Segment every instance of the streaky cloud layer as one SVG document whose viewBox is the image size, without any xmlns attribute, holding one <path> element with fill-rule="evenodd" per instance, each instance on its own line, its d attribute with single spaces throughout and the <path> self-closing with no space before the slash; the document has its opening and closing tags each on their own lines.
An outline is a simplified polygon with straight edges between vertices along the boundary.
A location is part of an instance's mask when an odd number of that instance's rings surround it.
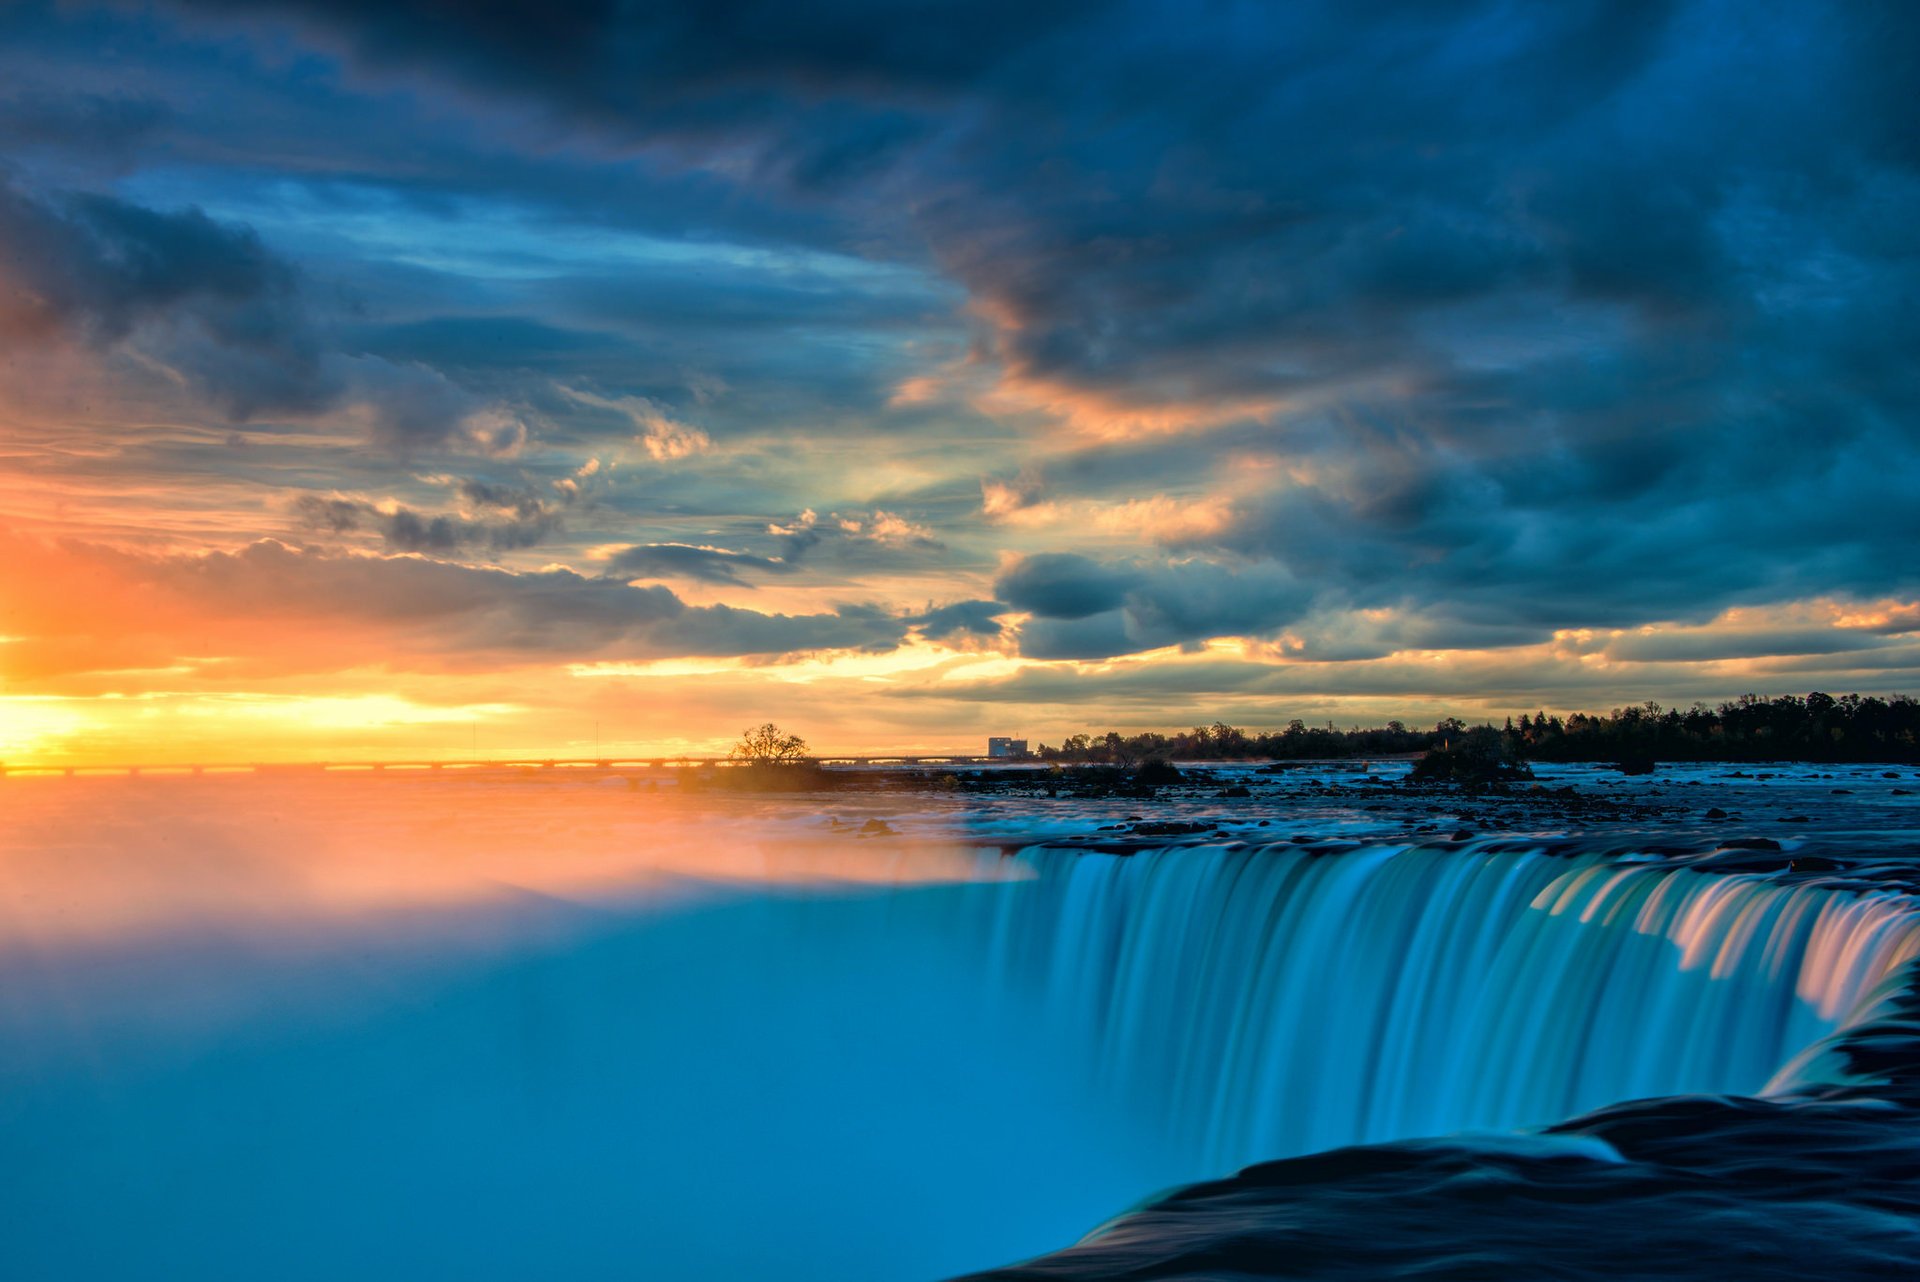
<svg viewBox="0 0 1920 1282">
<path fill-rule="evenodd" d="M 1920 662 L 1917 331 L 1920 129 L 1908 84 L 1920 19 L 1903 4 L 1577 3 L 1523 11 L 1484 0 L 1201 9 L 1160 0 L 1113 4 L 547 4 L 450 11 L 419 0 L 10 5 L 0 27 L 0 483 L 0 746 L 58 760 L 229 732 L 260 753 L 415 747 L 431 717 L 326 731 L 297 722 L 298 699 L 397 699 L 530 748 L 576 742 L 597 719 L 631 740 L 708 746 L 767 712 L 836 747 L 956 747 L 991 729 L 1053 735 L 1091 723 L 1404 716 L 1732 696 L 1750 688 L 1908 687 Z"/>
</svg>

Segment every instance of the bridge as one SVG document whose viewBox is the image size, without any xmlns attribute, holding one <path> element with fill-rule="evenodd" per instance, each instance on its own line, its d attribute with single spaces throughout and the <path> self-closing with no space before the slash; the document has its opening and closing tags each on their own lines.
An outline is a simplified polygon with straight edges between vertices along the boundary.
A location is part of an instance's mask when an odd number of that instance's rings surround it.
<svg viewBox="0 0 1920 1282">
<path fill-rule="evenodd" d="M 745 763 L 723 756 L 682 755 L 647 757 L 556 757 L 524 756 L 476 758 L 368 760 L 330 760 L 306 762 L 116 763 L 108 764 L 0 763 L 0 777 L 64 776 L 79 777 L 201 776 L 223 774 L 294 775 L 319 773 L 518 770 L 664 770 L 712 767 L 735 768 Z M 1017 764 L 1023 759 L 960 753 L 925 754 L 820 755 L 809 759 L 815 764 L 832 767 L 1000 765 Z"/>
</svg>

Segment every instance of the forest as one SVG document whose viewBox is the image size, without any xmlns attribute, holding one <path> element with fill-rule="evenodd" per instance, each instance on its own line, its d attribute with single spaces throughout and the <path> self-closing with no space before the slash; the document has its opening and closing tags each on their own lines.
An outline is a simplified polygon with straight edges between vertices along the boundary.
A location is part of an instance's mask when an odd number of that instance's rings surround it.
<svg viewBox="0 0 1920 1282">
<path fill-rule="evenodd" d="M 1524 713 L 1495 728 L 1513 758 L 1553 762 L 1757 761 L 1902 762 L 1920 760 L 1920 701 L 1905 695 L 1884 697 L 1816 693 L 1770 697 L 1749 694 L 1713 707 L 1697 702 L 1687 709 L 1667 708 L 1651 701 L 1599 714 Z M 1448 717 L 1430 728 L 1413 728 L 1395 720 L 1377 728 L 1310 726 L 1297 718 L 1278 730 L 1249 730 L 1221 723 L 1175 732 L 1075 734 L 1057 746 L 1040 743 L 1032 755 L 1043 760 L 1131 765 L 1150 760 L 1200 760 L 1369 758 L 1416 754 L 1446 747 L 1472 729 L 1465 721 Z"/>
</svg>

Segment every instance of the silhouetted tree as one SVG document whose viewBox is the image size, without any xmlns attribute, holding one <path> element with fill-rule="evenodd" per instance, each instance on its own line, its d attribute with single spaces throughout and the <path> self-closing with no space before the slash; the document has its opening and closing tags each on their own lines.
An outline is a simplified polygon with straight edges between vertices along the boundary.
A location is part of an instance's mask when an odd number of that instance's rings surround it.
<svg viewBox="0 0 1920 1282">
<path fill-rule="evenodd" d="M 785 733 L 771 722 L 745 732 L 729 753 L 730 759 L 744 764 L 766 766 L 799 765 L 810 761 L 806 743 L 800 736 Z"/>
<path fill-rule="evenodd" d="M 1411 777 L 1417 780 L 1463 783 L 1489 783 L 1532 778 L 1531 772 L 1515 753 L 1513 735 L 1488 724 L 1451 736 L 1448 745 L 1430 751 L 1415 764 Z"/>
</svg>

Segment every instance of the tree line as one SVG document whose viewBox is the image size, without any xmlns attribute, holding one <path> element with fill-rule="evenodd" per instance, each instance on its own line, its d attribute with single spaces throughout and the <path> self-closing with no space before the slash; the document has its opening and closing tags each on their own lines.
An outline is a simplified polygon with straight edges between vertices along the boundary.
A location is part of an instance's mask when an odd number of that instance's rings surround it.
<svg viewBox="0 0 1920 1282">
<path fill-rule="evenodd" d="M 1920 761 L 1920 701 L 1901 694 L 1887 698 L 1815 693 L 1767 698 L 1751 694 L 1711 707 L 1698 701 L 1688 709 L 1666 708 L 1651 701 L 1603 714 L 1524 714 L 1495 729 L 1514 758 L 1568 762 L 1709 761 Z M 1414 729 L 1397 720 L 1374 728 L 1313 726 L 1296 719 L 1279 731 L 1252 731 L 1221 723 L 1168 734 L 1076 734 L 1057 746 L 1040 743 L 1032 755 L 1042 760 L 1129 766 L 1152 760 L 1197 760 L 1366 758 L 1426 752 L 1447 746 L 1470 731 L 1466 722 L 1448 717 L 1431 728 Z"/>
</svg>

